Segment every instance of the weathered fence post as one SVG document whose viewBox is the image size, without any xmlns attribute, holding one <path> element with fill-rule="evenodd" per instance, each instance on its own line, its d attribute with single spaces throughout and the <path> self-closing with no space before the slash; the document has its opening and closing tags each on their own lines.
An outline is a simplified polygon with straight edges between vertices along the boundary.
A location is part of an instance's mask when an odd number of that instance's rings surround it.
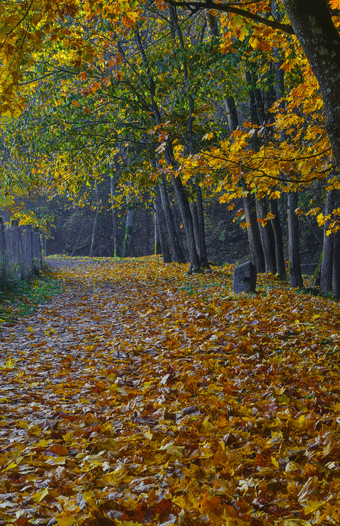
<svg viewBox="0 0 340 526">
<path fill-rule="evenodd" d="M 32 253 L 33 265 L 33 271 L 37 274 L 41 270 L 42 266 L 42 259 L 41 244 L 39 228 L 35 227 L 33 231 Z"/>
<path fill-rule="evenodd" d="M 10 267 L 10 272 L 13 278 L 17 280 L 21 280 L 21 259 L 20 255 L 21 251 L 20 242 L 19 223 L 18 220 L 11 220 L 11 226 L 9 230 L 10 234 L 10 246 L 9 244 L 10 252 L 10 259 L 9 263 Z"/>
<path fill-rule="evenodd" d="M 4 282 L 6 275 L 6 246 L 5 233 L 3 219 L 4 218 L 0 217 L 0 278 L 1 282 Z"/>
<path fill-rule="evenodd" d="M 32 229 L 32 225 L 24 225 L 19 227 L 19 220 L 12 220 L 10 226 L 5 226 L 0 216 L 0 286 L 4 287 L 18 280 L 27 278 L 34 273 L 38 274 L 42 267 L 43 262 L 42 245 L 42 240 L 39 228 Z"/>
<path fill-rule="evenodd" d="M 33 270 L 33 256 L 32 252 L 33 238 L 32 225 L 24 225 L 20 228 L 22 229 L 23 249 L 23 259 L 24 277 L 28 277 L 32 274 Z"/>
</svg>

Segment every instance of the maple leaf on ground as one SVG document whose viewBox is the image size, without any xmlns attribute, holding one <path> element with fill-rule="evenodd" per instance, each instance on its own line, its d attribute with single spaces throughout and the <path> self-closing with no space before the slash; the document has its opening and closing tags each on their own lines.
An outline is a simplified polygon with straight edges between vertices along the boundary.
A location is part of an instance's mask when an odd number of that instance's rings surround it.
<svg viewBox="0 0 340 526">
<path fill-rule="evenodd" d="M 130 260 L 91 259 L 56 261 L 55 277 L 64 282 L 64 292 L 15 325 L 2 329 L 1 346 L 0 495 L 0 522 L 75 524 L 169 524 L 249 525 L 254 524 L 335 524 L 340 517 L 336 498 L 339 491 L 338 393 L 339 373 L 336 361 L 340 337 L 339 305 L 326 299 L 297 294 L 273 276 L 259 276 L 259 291 L 253 296 L 232 294 L 232 266 L 215 270 L 212 274 L 187 277 L 185 265 L 167 265 L 166 270 L 157 256 Z"/>
</svg>

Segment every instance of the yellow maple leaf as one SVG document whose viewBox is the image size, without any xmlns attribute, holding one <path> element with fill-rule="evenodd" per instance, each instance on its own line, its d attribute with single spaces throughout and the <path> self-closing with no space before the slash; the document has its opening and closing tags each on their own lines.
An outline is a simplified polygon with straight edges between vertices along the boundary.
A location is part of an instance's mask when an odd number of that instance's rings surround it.
<svg viewBox="0 0 340 526">
<path fill-rule="evenodd" d="M 48 488 L 45 488 L 33 494 L 32 497 L 35 502 L 40 502 L 47 496 L 49 492 Z"/>
</svg>

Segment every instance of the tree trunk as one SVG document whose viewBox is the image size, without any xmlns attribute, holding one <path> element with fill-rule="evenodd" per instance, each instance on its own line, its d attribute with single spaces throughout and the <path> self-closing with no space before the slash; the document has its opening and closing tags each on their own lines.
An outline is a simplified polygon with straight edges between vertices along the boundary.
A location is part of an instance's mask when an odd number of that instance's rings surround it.
<svg viewBox="0 0 340 526">
<path fill-rule="evenodd" d="M 249 100 L 250 118 L 252 123 L 256 125 L 260 125 L 260 121 L 259 116 L 257 109 L 257 103 L 255 93 L 254 82 L 253 75 L 248 71 L 246 71 L 246 80 L 248 87 L 249 96 Z M 256 133 L 254 136 L 255 137 Z"/>
<path fill-rule="evenodd" d="M 200 259 L 199 238 L 199 234 L 198 219 L 196 202 L 191 200 L 190 205 L 190 209 L 193 223 L 195 240 L 197 252 Z"/>
<path fill-rule="evenodd" d="M 151 252 L 150 247 L 150 218 L 149 209 L 145 209 L 144 211 L 145 221 L 146 240 L 145 247 L 145 255 L 150 255 Z"/>
<path fill-rule="evenodd" d="M 236 130 L 239 124 L 237 110 L 234 99 L 233 97 L 227 97 L 226 101 L 225 99 L 225 104 L 227 116 L 228 126 L 230 131 L 232 132 Z"/>
<path fill-rule="evenodd" d="M 165 217 L 162 205 L 160 192 L 159 187 L 156 187 L 155 205 L 156 211 L 156 234 L 155 251 L 156 255 L 158 253 L 157 248 L 157 232 L 158 230 L 160 240 L 161 250 L 162 255 L 164 263 L 168 263 L 172 261 L 168 243 L 167 238 L 168 238 L 167 233 L 167 229 Z"/>
<path fill-rule="evenodd" d="M 320 287 L 320 291 L 322 294 L 326 294 L 332 290 L 333 259 L 334 243 L 335 235 L 325 235 L 329 227 L 330 221 L 331 220 L 327 220 L 324 226 L 323 241 L 323 254 L 321 266 Z M 333 208 L 334 202 L 334 191 L 330 191 L 326 193 L 325 208 L 325 216 L 330 215 Z"/>
<path fill-rule="evenodd" d="M 248 240 L 251 254 L 251 258 L 256 267 L 257 272 L 261 273 L 265 272 L 265 263 L 263 251 L 261 241 L 259 229 L 257 220 L 255 199 L 249 195 L 243 197 L 243 206 L 244 208 L 246 221 L 249 225 L 247 228 Z"/>
<path fill-rule="evenodd" d="M 161 237 L 159 225 L 157 219 L 157 214 L 155 210 L 154 215 L 154 254 L 157 255 L 161 255 L 162 253 Z"/>
<path fill-rule="evenodd" d="M 129 256 L 130 254 L 131 247 L 133 236 L 134 209 L 128 209 L 126 219 L 125 237 L 124 238 L 122 256 L 124 258 Z"/>
<path fill-rule="evenodd" d="M 117 214 L 115 208 L 111 203 L 112 228 L 113 230 L 113 251 L 114 257 L 119 257 L 119 253 L 118 232 L 118 221 Z M 114 177 L 110 176 L 110 191 L 111 199 L 113 198 L 115 191 L 115 184 Z"/>
<path fill-rule="evenodd" d="M 265 264 L 259 229 L 256 214 L 256 207 L 254 198 L 249 193 L 245 196 L 243 196 L 243 205 L 246 221 L 249 225 L 247 228 L 247 232 L 251 258 L 252 261 L 255 265 L 258 273 L 265 272 Z M 235 103 L 233 97 L 229 97 L 225 100 L 228 111 L 228 121 L 229 127 L 232 131 L 236 130 L 238 123 L 238 116 Z M 250 104 L 255 103 L 255 99 L 251 99 Z M 251 112 L 255 111 L 255 107 L 251 108 Z M 256 112 L 252 117 L 257 118 Z M 250 81 L 249 74 L 248 73 L 248 78 Z"/>
<path fill-rule="evenodd" d="M 89 257 L 93 257 L 95 248 L 96 248 L 97 244 L 97 236 L 99 220 L 99 195 L 97 182 L 95 182 L 94 190 L 95 192 L 95 196 L 96 208 L 95 213 L 92 230 L 91 240 L 91 244 L 89 252 Z"/>
<path fill-rule="evenodd" d="M 189 273 L 200 271 L 200 259 L 196 247 L 194 229 L 193 218 L 190 210 L 190 206 L 186 191 L 179 176 L 172 175 L 172 180 L 180 210 L 186 234 L 188 246 L 190 265 Z M 189 91 L 190 81 L 189 70 L 186 59 L 186 50 L 181 27 L 178 19 L 176 7 L 170 5 L 169 8 L 170 19 L 176 33 L 177 33 L 181 51 L 182 51 L 182 69 L 186 88 L 185 92 L 187 96 L 188 107 L 187 128 L 186 136 L 189 154 L 194 155 L 194 141 L 193 124 L 195 107 L 194 102 L 194 95 Z M 171 145 L 169 145 L 166 152 L 169 156 L 170 164 L 174 165 Z"/>
<path fill-rule="evenodd" d="M 271 220 L 275 243 L 275 251 L 276 269 L 277 273 L 282 280 L 286 280 L 286 272 L 285 265 L 284 250 L 282 230 L 280 221 L 279 216 L 278 208 L 278 204 L 277 200 L 271 199 L 269 201 L 269 212 L 276 216 Z"/>
<path fill-rule="evenodd" d="M 160 194 L 162 207 L 168 231 L 173 258 L 175 262 L 181 263 L 185 263 L 186 261 L 180 242 L 178 238 L 175 225 L 173 219 L 172 215 L 165 181 L 163 179 L 159 184 Z"/>
<path fill-rule="evenodd" d="M 340 300 L 340 231 L 338 230 L 335 234 L 333 234 L 334 238 L 333 261 L 333 266 L 332 285 L 332 289 L 335 300 Z"/>
<path fill-rule="evenodd" d="M 199 272 L 200 268 L 200 262 L 199 257 L 197 253 L 195 241 L 194 231 L 192 218 L 188 198 L 185 189 L 179 176 L 172 175 L 172 182 L 175 190 L 176 196 L 180 210 L 183 223 L 186 234 L 188 246 L 190 266 L 189 273 Z"/>
<path fill-rule="evenodd" d="M 210 269 L 210 266 L 208 260 L 206 245 L 205 225 L 204 218 L 204 213 L 202 192 L 199 183 L 195 182 L 196 197 L 197 217 L 198 221 L 199 241 L 199 254 L 201 267 L 206 269 Z"/>
<path fill-rule="evenodd" d="M 318 81 L 323 99 L 326 116 L 326 128 L 338 169 L 340 170 L 340 58 L 340 36 L 334 25 L 327 0 L 284 0 L 285 7 L 296 35 L 305 53 L 314 74 Z"/>
<path fill-rule="evenodd" d="M 260 225 L 259 228 L 261 240 L 265 263 L 266 272 L 269 272 L 276 275 L 275 249 L 273 234 L 271 228 L 272 228 L 270 223 L 268 223 L 264 226 Z M 256 200 L 257 215 L 258 219 L 265 218 L 267 214 L 266 203 L 265 198 L 261 198 Z"/>
<path fill-rule="evenodd" d="M 295 211 L 297 207 L 297 193 L 288 193 L 288 245 L 289 259 L 290 281 L 291 286 L 295 288 L 299 288 L 303 287 L 303 283 L 301 271 L 300 258 L 299 224 L 298 216 L 296 215 Z"/>
</svg>

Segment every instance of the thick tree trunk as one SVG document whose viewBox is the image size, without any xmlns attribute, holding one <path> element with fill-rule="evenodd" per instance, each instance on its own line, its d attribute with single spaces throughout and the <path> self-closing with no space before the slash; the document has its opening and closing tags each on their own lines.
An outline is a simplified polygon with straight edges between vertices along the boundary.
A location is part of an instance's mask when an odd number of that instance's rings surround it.
<svg viewBox="0 0 340 526">
<path fill-rule="evenodd" d="M 193 223 L 195 240 L 197 252 L 200 259 L 199 240 L 199 235 L 198 220 L 196 202 L 191 200 L 190 205 L 190 209 Z"/>
<path fill-rule="evenodd" d="M 277 200 L 269 199 L 269 210 L 275 217 L 271 221 L 275 242 L 275 251 L 276 269 L 277 273 L 282 280 L 286 280 L 286 274 L 284 252 L 284 248 L 282 230 L 280 221 L 278 208 L 278 204 Z"/>
<path fill-rule="evenodd" d="M 150 214 L 148 209 L 146 209 L 144 210 L 145 222 L 145 238 L 146 236 L 145 245 L 145 255 L 149 255 L 151 254 L 150 245 Z"/>
<path fill-rule="evenodd" d="M 95 196 L 96 208 L 95 213 L 92 230 L 91 240 L 91 244 L 89 252 L 89 257 L 93 257 L 94 253 L 94 251 L 98 243 L 97 242 L 97 236 L 99 221 L 99 194 L 97 182 L 95 182 L 95 188 L 94 186 Z"/>
<path fill-rule="evenodd" d="M 186 191 L 179 176 L 172 175 L 172 180 L 181 214 L 187 239 L 190 264 L 189 274 L 200 270 L 200 260 L 196 246 L 193 219 L 190 209 L 190 206 Z M 195 106 L 194 95 L 190 91 L 190 77 L 186 57 L 186 50 L 183 36 L 181 26 L 178 19 L 176 6 L 169 6 L 170 21 L 175 33 L 178 37 L 180 48 L 182 52 L 182 68 L 184 80 L 186 87 L 185 92 L 187 96 L 188 108 L 187 127 L 186 140 L 189 154 L 194 154 L 194 138 L 193 125 Z M 170 144 L 165 153 L 169 155 L 170 164 L 174 166 L 172 149 Z"/>
<path fill-rule="evenodd" d="M 157 239 L 159 235 L 160 249 L 162 255 L 164 263 L 168 263 L 172 260 L 168 244 L 167 237 L 167 230 L 165 218 L 162 205 L 159 187 L 156 187 L 155 206 L 156 211 L 155 238 L 155 254 L 159 253 L 158 250 L 158 244 Z"/>
<path fill-rule="evenodd" d="M 289 260 L 290 282 L 291 286 L 295 288 L 299 288 L 303 287 L 303 281 L 301 272 L 300 255 L 299 226 L 299 221 L 295 211 L 297 207 L 297 193 L 288 193 L 288 246 Z"/>
<path fill-rule="evenodd" d="M 338 231 L 334 234 L 333 262 L 332 289 L 335 300 L 340 300 L 340 231 Z"/>
<path fill-rule="evenodd" d="M 202 195 L 198 183 L 195 183 L 197 202 L 190 202 L 190 207 L 193 223 L 196 246 L 197 251 L 200 261 L 201 268 L 210 269 L 210 267 L 207 256 L 206 246 L 205 239 L 204 216 L 202 199 Z"/>
<path fill-rule="evenodd" d="M 115 208 L 111 203 L 112 228 L 113 230 L 113 249 L 114 257 L 119 257 L 119 253 L 118 232 L 118 222 L 117 213 Z M 111 198 L 113 198 L 115 191 L 115 184 L 114 177 L 110 176 L 110 190 Z"/>
<path fill-rule="evenodd" d="M 247 228 L 248 240 L 251 254 L 251 258 L 256 267 L 258 273 L 265 273 L 265 263 L 263 251 L 261 241 L 259 229 L 257 220 L 255 199 L 249 195 L 243 197 L 243 204 L 245 215 L 246 222 L 250 225 Z"/>
<path fill-rule="evenodd" d="M 264 257 L 265 263 L 266 272 L 271 272 L 272 274 L 276 274 L 275 247 L 274 244 L 274 238 L 270 223 L 264 226 L 260 225 L 259 229 Z M 261 198 L 256 200 L 257 215 L 258 219 L 263 219 L 267 216 L 267 211 L 265 198 Z"/>
<path fill-rule="evenodd" d="M 303 49 L 320 86 L 326 115 L 326 128 L 338 169 L 340 170 L 340 36 L 334 25 L 327 0 L 284 0 L 284 4 L 296 35 Z"/>
<path fill-rule="evenodd" d="M 265 264 L 259 229 L 257 220 L 255 199 L 248 194 L 243 197 L 243 205 L 246 221 L 249 225 L 247 228 L 247 232 L 250 251 L 252 262 L 256 265 L 257 272 L 261 273 L 265 272 Z M 238 123 L 238 116 L 235 103 L 233 97 L 228 97 L 225 102 L 228 110 L 228 121 L 229 127 L 232 131 L 236 130 Z M 251 117 L 257 120 L 257 115 L 255 105 L 255 100 L 254 96 L 250 94 Z M 248 75 L 248 80 L 250 80 L 249 73 Z"/>
<path fill-rule="evenodd" d="M 122 257 L 128 257 L 130 254 L 133 237 L 133 232 L 134 214 L 134 210 L 132 209 L 128 209 L 126 218 L 126 222 L 125 235 L 123 245 Z"/>
<path fill-rule="evenodd" d="M 160 230 L 157 218 L 157 214 L 155 210 L 154 215 L 154 254 L 157 255 L 161 255 L 162 253 L 161 237 Z M 170 251 L 169 254 L 170 256 Z"/>
<path fill-rule="evenodd" d="M 192 221 L 188 199 L 186 195 L 185 190 L 179 177 L 172 176 L 172 180 L 178 202 L 188 241 L 190 268 L 189 273 L 199 269 L 199 260 L 195 245 Z M 155 122 L 158 126 L 162 122 L 160 109 L 155 98 L 156 87 L 142 42 L 140 34 L 138 30 L 135 30 L 136 43 L 141 55 L 142 60 L 144 64 L 149 84 L 149 91 L 152 103 L 152 108 Z M 175 164 L 171 146 L 171 144 L 167 144 L 164 152 L 166 160 L 169 166 L 174 166 Z M 193 115 L 190 113 L 188 120 L 188 126 L 191 126 Z M 168 221 L 169 215 L 165 209 L 164 210 L 166 217 L 167 225 L 169 225 Z M 161 188 L 162 205 L 164 207 L 163 198 L 162 183 Z M 192 104 L 192 98 L 190 95 L 189 99 L 189 103 Z M 171 234 L 171 240 L 175 240 Z M 178 29 L 176 26 L 175 31 Z"/>
<path fill-rule="evenodd" d="M 334 243 L 335 235 L 327 235 L 326 233 L 329 228 L 330 220 L 327 220 L 324 226 L 323 241 L 323 253 L 321 266 L 320 287 L 320 291 L 322 294 L 326 294 L 332 290 L 333 261 Z M 326 193 L 325 208 L 325 216 L 330 215 L 334 205 L 334 191 L 330 191 Z"/>
<path fill-rule="evenodd" d="M 186 261 L 180 242 L 178 238 L 175 225 L 173 219 L 170 206 L 169 199 L 166 187 L 166 183 L 164 180 L 159 183 L 161 202 L 165 220 L 167 226 L 172 254 L 174 261 L 181 263 L 185 263 Z"/>
<path fill-rule="evenodd" d="M 175 190 L 177 201 L 179 206 L 184 227 L 187 239 L 190 265 L 189 272 L 190 273 L 198 272 L 200 269 L 200 262 L 198 254 L 196 248 L 193 224 L 188 198 L 185 189 L 179 176 L 172 175 L 172 182 Z"/>
<path fill-rule="evenodd" d="M 248 71 L 246 71 L 246 81 L 248 85 L 249 99 L 250 118 L 252 123 L 256 125 L 260 125 L 260 121 L 259 114 L 257 110 L 257 103 L 255 93 L 254 84 L 254 80 L 252 74 Z"/>
<path fill-rule="evenodd" d="M 197 217 L 198 221 L 199 241 L 199 254 L 201 267 L 206 269 L 210 269 L 210 266 L 208 260 L 206 245 L 205 227 L 204 216 L 203 200 L 201 188 L 199 183 L 195 182 L 196 197 Z"/>
<path fill-rule="evenodd" d="M 237 128 L 239 124 L 237 110 L 235 103 L 235 101 L 233 97 L 227 97 L 226 101 L 225 99 L 225 104 L 227 116 L 228 126 L 231 132 L 235 131 Z"/>
</svg>

